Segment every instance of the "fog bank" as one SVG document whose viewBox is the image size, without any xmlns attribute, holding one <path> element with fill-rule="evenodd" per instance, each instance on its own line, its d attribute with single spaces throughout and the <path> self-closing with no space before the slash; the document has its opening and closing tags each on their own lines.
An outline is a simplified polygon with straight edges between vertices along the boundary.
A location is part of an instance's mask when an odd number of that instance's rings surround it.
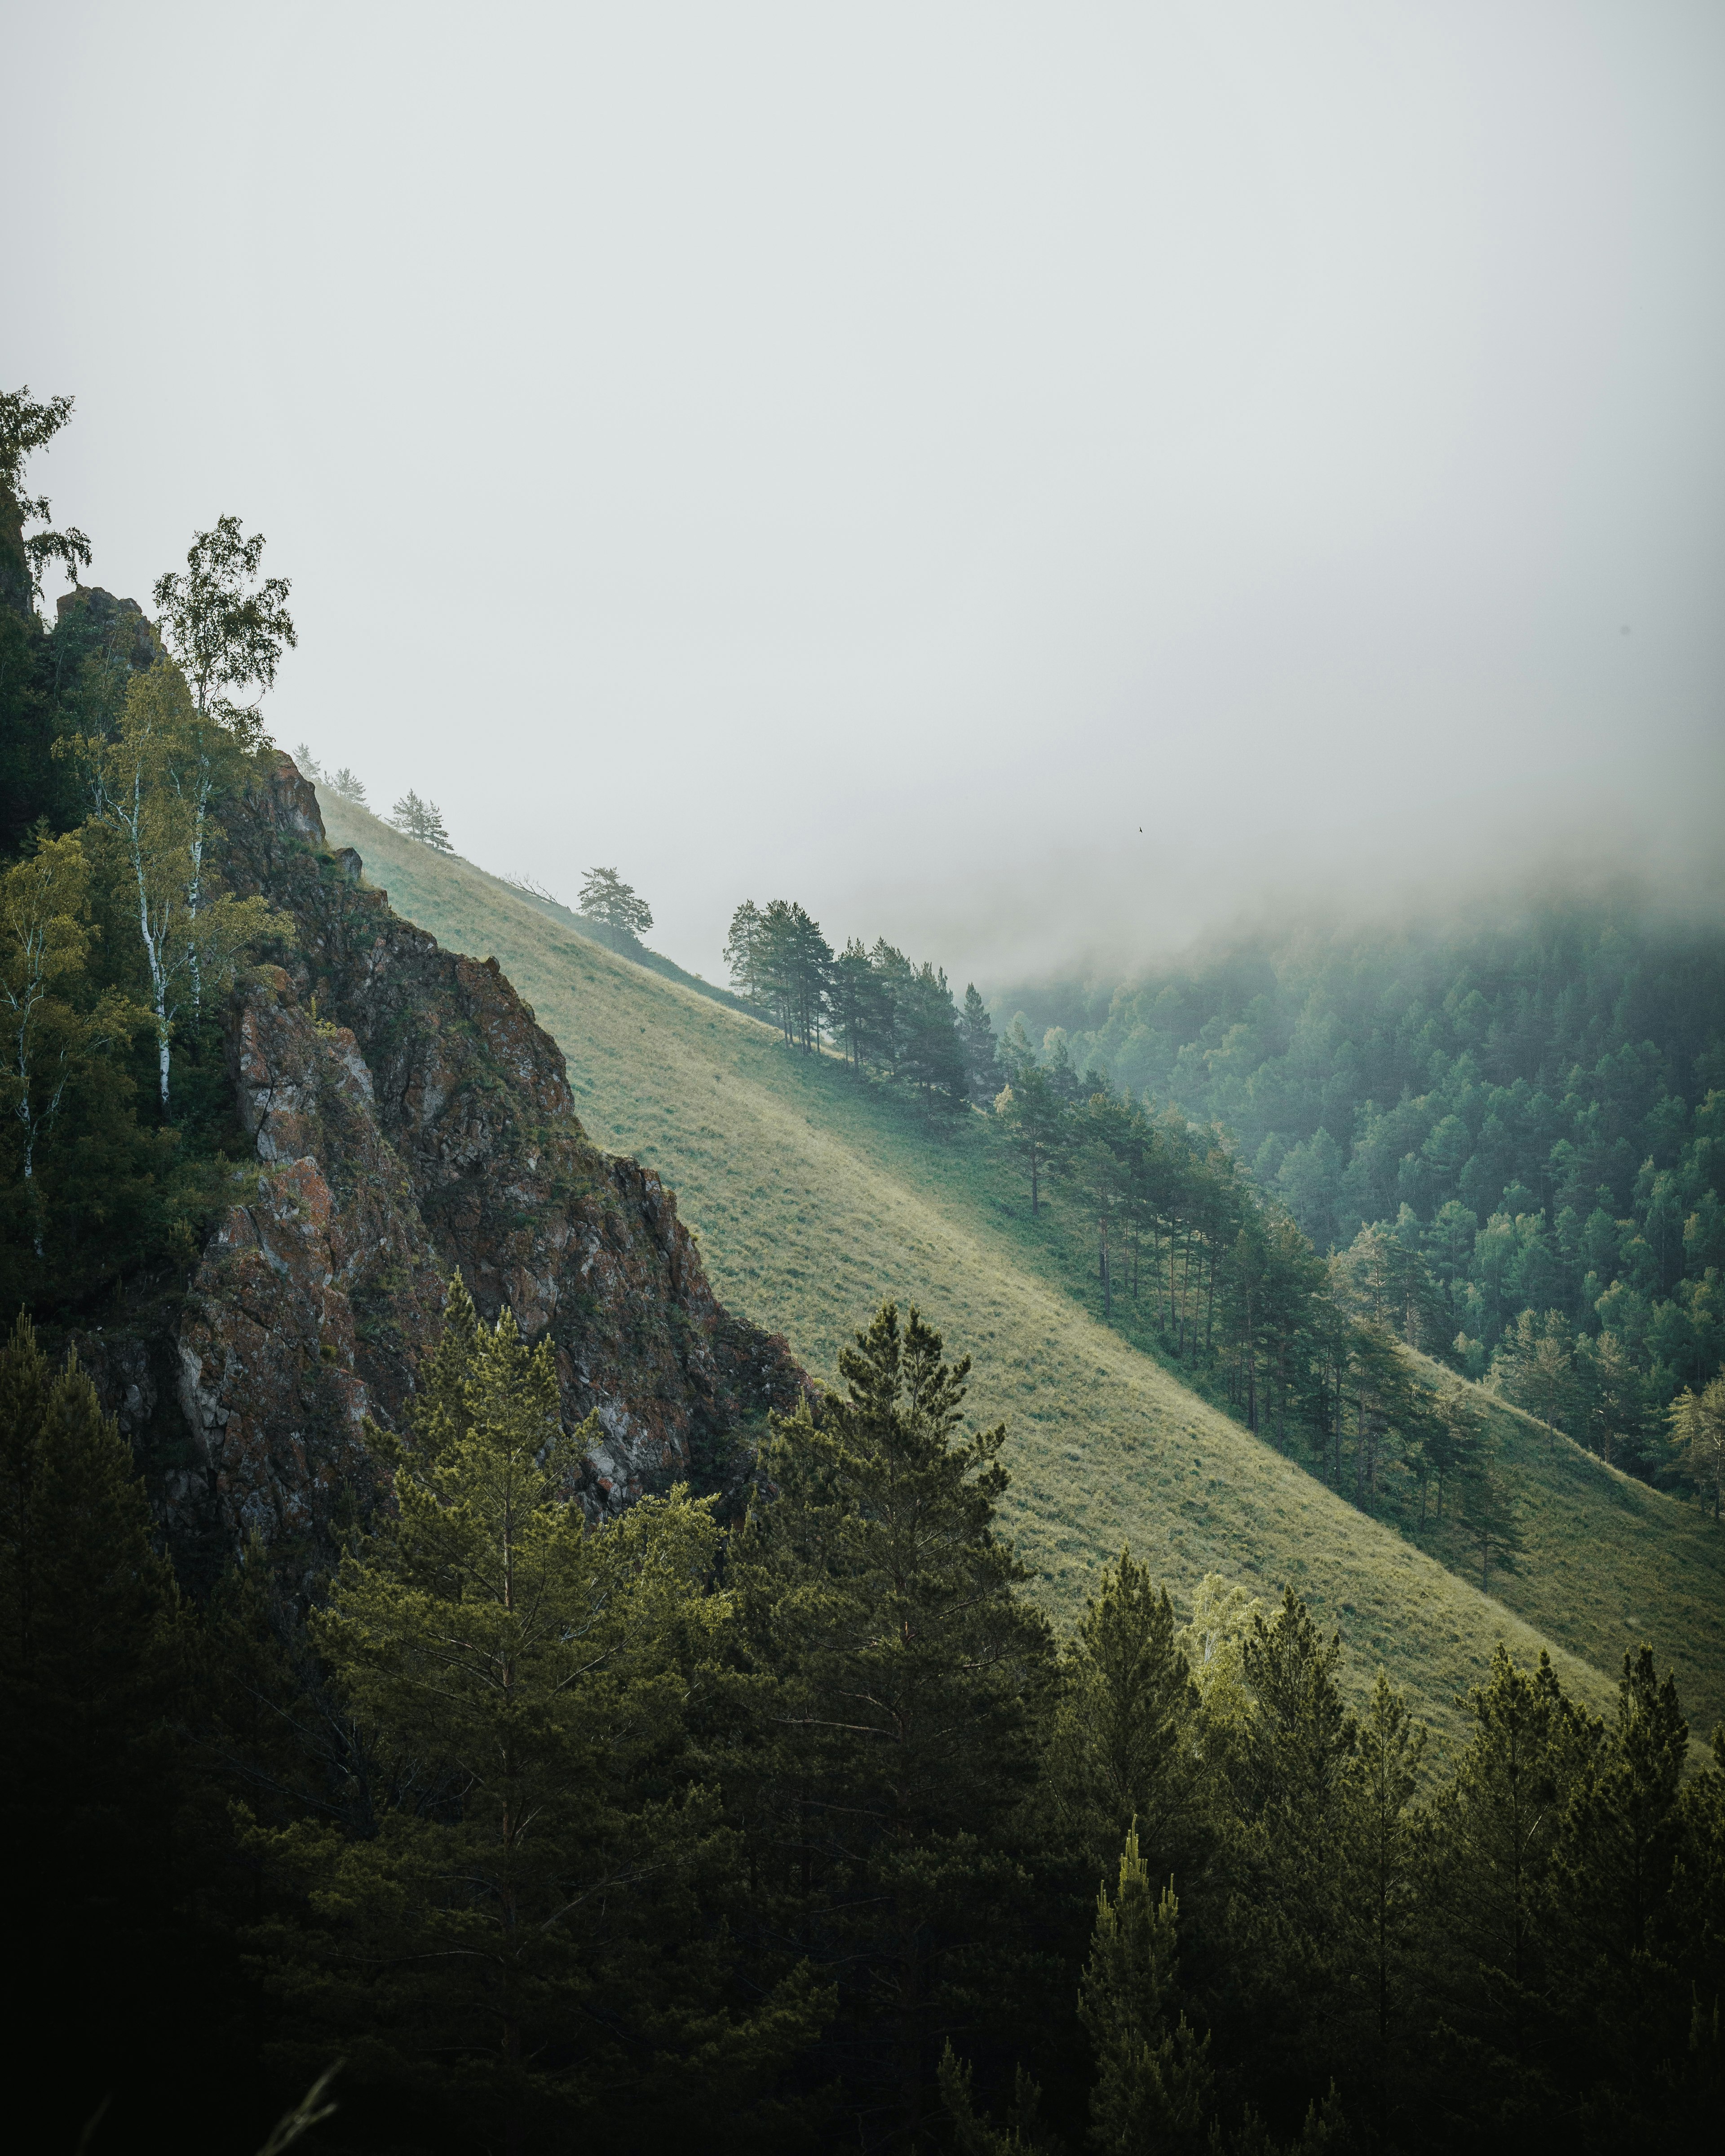
<svg viewBox="0 0 1725 2156">
<path fill-rule="evenodd" d="M 439 801 L 461 852 L 572 897 L 583 868 L 613 863 L 652 901 L 657 946 L 711 977 L 736 902 L 798 896 L 834 938 L 878 932 L 987 981 L 1142 956 L 1245 913 L 1443 903 L 1459 891 L 1628 865 L 1697 905 L 1714 905 L 1724 733 L 1725 14 L 1703 4 L 1315 5 L 276 8 L 72 5 L 16 21 L 4 167 L 17 235 L 3 343 L 8 384 L 78 395 L 76 423 L 32 476 L 96 542 L 95 580 L 137 596 L 223 511 L 269 534 L 269 567 L 292 577 L 301 637 L 269 711 L 276 737 L 357 770 L 384 808 L 408 785 Z"/>
</svg>

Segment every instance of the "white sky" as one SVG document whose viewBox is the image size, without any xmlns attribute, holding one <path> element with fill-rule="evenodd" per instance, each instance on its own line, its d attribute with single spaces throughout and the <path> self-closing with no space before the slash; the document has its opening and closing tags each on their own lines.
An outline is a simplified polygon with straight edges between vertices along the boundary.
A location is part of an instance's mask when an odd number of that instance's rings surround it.
<svg viewBox="0 0 1725 2156">
<path fill-rule="evenodd" d="M 1717 860 L 1725 721 L 1725 8 L 1656 0 L 1165 4 L 782 4 L 100 6 L 8 8 L 0 372 L 77 398 L 74 427 L 32 475 L 96 542 L 95 581 L 136 597 L 223 511 L 269 535 L 268 567 L 291 577 L 301 640 L 269 710 L 276 737 L 357 768 L 385 807 L 408 784 L 439 801 L 459 850 L 572 896 L 583 867 L 614 863 L 655 905 L 657 945 L 711 976 L 737 901 L 800 896 L 834 937 L 881 932 L 983 980 L 1099 950 L 1123 962 L 1276 893 L 1404 894 L 1637 850 L 1693 880 Z"/>
</svg>

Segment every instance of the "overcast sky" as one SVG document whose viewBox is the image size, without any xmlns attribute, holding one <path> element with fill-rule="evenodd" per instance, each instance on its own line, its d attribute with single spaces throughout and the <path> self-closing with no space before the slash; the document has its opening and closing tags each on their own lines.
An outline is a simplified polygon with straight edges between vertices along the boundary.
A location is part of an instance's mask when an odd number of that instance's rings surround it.
<svg viewBox="0 0 1725 2156">
<path fill-rule="evenodd" d="M 1312 890 L 1379 898 L 1638 850 L 1692 878 L 1717 857 L 1725 727 L 1725 9 L 1715 0 L 1132 4 L 762 4 L 99 6 L 5 9 L 7 259 L 0 361 L 8 386 L 76 394 L 75 424 L 32 476 L 95 542 L 95 580 L 136 597 L 222 511 L 265 532 L 301 631 L 269 709 L 276 737 L 356 768 L 385 807 L 408 784 L 439 802 L 459 850 L 572 897 L 583 867 L 614 864 L 655 907 L 655 942 L 711 976 L 736 902 L 799 896 L 834 937 L 882 932 L 983 981 L 1100 951 L 1125 963 L 1219 917 Z"/>
</svg>

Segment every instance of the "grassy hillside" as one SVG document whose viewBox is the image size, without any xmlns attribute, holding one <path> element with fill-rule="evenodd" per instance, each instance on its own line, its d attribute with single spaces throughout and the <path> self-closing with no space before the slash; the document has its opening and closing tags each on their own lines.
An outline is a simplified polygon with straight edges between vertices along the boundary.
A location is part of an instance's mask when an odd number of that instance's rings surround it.
<svg viewBox="0 0 1725 2156">
<path fill-rule="evenodd" d="M 614 956 L 466 863 L 439 857 L 347 803 L 324 801 L 332 843 L 355 844 L 398 908 L 456 948 L 497 958 L 565 1050 L 582 1116 L 598 1142 L 650 1163 L 675 1189 L 722 1297 L 753 1319 L 783 1332 L 811 1370 L 829 1377 L 839 1346 L 884 1295 L 916 1303 L 978 1366 L 971 1404 L 979 1416 L 1009 1424 L 1008 1522 L 1058 1611 L 1081 1599 L 1097 1560 L 1128 1540 L 1183 1594 L 1212 1568 L 1271 1597 L 1289 1579 L 1348 1641 L 1357 1682 L 1384 1663 L 1439 1725 L 1455 1727 L 1454 1697 L 1480 1676 L 1497 1637 L 1526 1656 L 1548 1641 L 1567 1680 L 1602 1707 L 1623 1649 L 1646 1638 L 1676 1668 L 1698 1728 L 1725 1712 L 1725 1539 L 1693 1514 L 1513 1420 L 1509 1455 L 1530 1496 L 1527 1552 L 1492 1599 L 1277 1455 L 1089 1314 L 1066 1244 L 1031 1224 L 1016 1182 L 976 1120 L 924 1128 L 901 1106 L 858 1086 L 838 1063 L 788 1054 L 768 1028 Z"/>
</svg>

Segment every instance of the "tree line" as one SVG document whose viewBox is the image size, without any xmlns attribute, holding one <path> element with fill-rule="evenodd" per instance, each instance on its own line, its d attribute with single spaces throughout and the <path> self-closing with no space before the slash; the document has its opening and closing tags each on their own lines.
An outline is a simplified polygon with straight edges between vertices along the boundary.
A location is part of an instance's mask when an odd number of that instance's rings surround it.
<svg viewBox="0 0 1725 2156">
<path fill-rule="evenodd" d="M 1629 1658 L 1609 1717 L 1498 1648 L 1444 1753 L 1382 1671 L 1362 1686 L 1309 1607 L 1210 1576 L 1185 1611 L 1128 1550 L 1102 1568 L 1076 1621 L 1057 1632 L 999 1522 L 1004 1432 L 966 1421 L 968 1372 L 918 1314 L 885 1305 L 840 1358 L 839 1384 L 773 1424 L 742 1516 L 679 1486 L 593 1527 L 576 1487 L 589 1429 L 562 1430 L 549 1348 L 480 1322 L 457 1280 L 406 1431 L 372 1436 L 382 1479 L 360 1492 L 340 1567 L 320 1582 L 253 1546 L 205 1606 L 190 1606 L 158 1555 L 126 1447 L 74 1362 L 52 1371 L 23 1320 L 0 1353 L 0 1678 L 9 1732 L 13 1957 L 30 1974 L 13 2023 L 51 2140 L 121 2146 L 167 2116 L 198 2146 L 253 2147 L 295 2092 L 321 2083 L 319 2146 L 404 2151 L 593 2146 L 1006 2152 L 1614 2150 L 1700 2143 L 1717 2119 L 1725 1942 L 1725 1738 L 1694 1770 L 1679 1696 L 1645 1651 Z"/>
<path fill-rule="evenodd" d="M 725 951 L 734 987 L 801 1052 L 835 1051 L 856 1075 L 904 1088 L 927 1106 L 986 1113 L 989 1136 L 1021 1163 L 1034 1219 L 1044 1216 L 1051 1189 L 1088 1224 L 1101 1317 L 1152 1339 L 1254 1431 L 1307 1463 L 1356 1504 L 1377 1510 L 1389 1477 L 1411 1491 L 1412 1524 L 1463 1529 L 1488 1584 L 1493 1563 L 1512 1558 L 1520 1537 L 1492 1432 L 1455 1385 L 1433 1389 L 1414 1380 L 1397 1346 L 1414 1347 L 1474 1378 L 1625 1470 L 1690 1491 L 1721 1510 L 1725 1335 L 1706 1330 L 1721 1276 L 1709 1265 L 1683 1306 L 1696 1332 L 1680 1387 L 1665 1365 L 1650 1373 L 1641 1347 L 1664 1336 L 1637 1317 L 1621 1281 L 1599 1298 L 1593 1331 L 1550 1309 L 1501 1317 L 1517 1295 L 1549 1285 L 1518 1252 L 1543 1248 L 1528 1219 L 1479 1229 L 1460 1201 L 1448 1201 L 1426 1224 L 1404 1204 L 1393 1218 L 1359 1222 L 1347 1245 L 1319 1255 L 1282 1182 L 1247 1163 L 1233 1132 L 1117 1084 L 1100 1060 L 1078 1073 L 1067 1034 L 1054 1027 L 1034 1045 L 1021 1013 L 1001 1038 L 974 983 L 959 1004 L 942 968 L 855 937 L 836 952 L 803 906 L 777 900 L 735 910 Z M 1665 1247 L 1712 1255 L 1724 1091 L 1711 1093 L 1690 1118 L 1680 1170 L 1637 1180 L 1664 1189 Z M 1480 1280 L 1514 1276 L 1491 1326 L 1480 1319 Z M 1470 1319 L 1493 1335 L 1491 1352 L 1465 1328 Z M 1604 1243 L 1618 1233 L 1602 1214 L 1591 1224 Z M 1671 1227 L 1686 1202 L 1693 1207 L 1681 1235 Z"/>
<path fill-rule="evenodd" d="M 1656 1471 L 1667 1408 L 1686 1391 L 1699 1395 L 1725 1363 L 1725 1233 L 1718 1195 L 1725 1113 L 1725 946 L 1716 927 L 1671 922 L 1646 903 L 1621 896 L 1544 905 L 1508 923 L 1419 936 L 1377 932 L 1245 945 L 1120 986 L 1021 992 L 1027 1031 L 1043 1045 L 1231 1131 L 1259 1185 L 1287 1208 L 1317 1249 L 1343 1248 L 1373 1223 L 1423 1254 L 1442 1291 L 1432 1331 L 1459 1368 L 1483 1377 L 1502 1351 L 1512 1369 L 1524 1312 L 1547 1333 L 1561 1320 L 1595 1421 L 1609 1400 L 1612 1457 L 1637 1473 Z"/>
<path fill-rule="evenodd" d="M 763 908 L 747 901 L 732 915 L 725 948 L 726 961 L 736 993 L 773 1017 L 787 1044 L 812 1053 L 829 1044 L 860 1075 L 871 1073 L 909 1088 L 930 1108 L 957 1111 L 973 1098 L 988 1101 L 999 1079 L 991 1020 L 973 983 L 960 1011 L 943 968 L 926 962 L 916 963 L 880 937 L 870 947 L 854 937 L 836 952 L 804 908 L 794 901 L 774 900 Z"/>
</svg>

